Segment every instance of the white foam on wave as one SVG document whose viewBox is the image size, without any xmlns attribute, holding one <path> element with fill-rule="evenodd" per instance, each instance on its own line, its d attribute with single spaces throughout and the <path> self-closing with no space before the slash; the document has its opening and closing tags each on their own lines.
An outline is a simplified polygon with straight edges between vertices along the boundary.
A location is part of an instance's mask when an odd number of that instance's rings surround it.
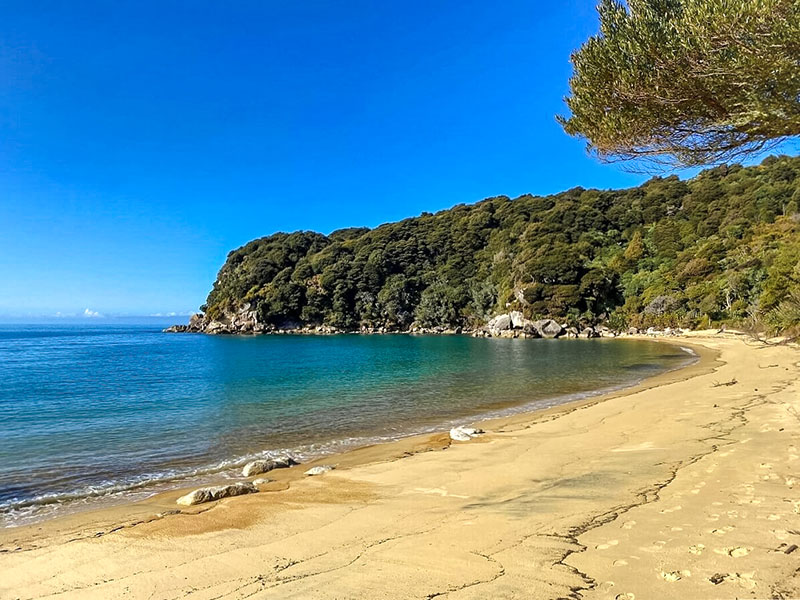
<svg viewBox="0 0 800 600">
<path fill-rule="evenodd" d="M 646 376 L 617 385 L 577 393 L 565 394 L 471 415 L 466 415 L 429 425 L 407 428 L 398 427 L 390 434 L 344 437 L 287 448 L 268 449 L 255 453 L 237 456 L 214 463 L 192 468 L 166 470 L 114 481 L 108 480 L 66 492 L 52 492 L 25 499 L 14 498 L 0 503 L 0 521 L 3 527 L 15 527 L 29 524 L 59 515 L 77 512 L 95 507 L 122 504 L 145 499 L 155 494 L 172 489 L 201 485 L 225 479 L 241 479 L 241 467 L 251 460 L 276 457 L 289 454 L 295 457 L 302 463 L 360 447 L 394 441 L 412 436 L 443 431 L 466 422 L 478 422 L 546 409 L 619 391 L 636 386 L 644 380 Z M 693 358 L 661 372 L 670 372 L 694 363 L 700 358 L 691 348 L 679 347 Z"/>
</svg>

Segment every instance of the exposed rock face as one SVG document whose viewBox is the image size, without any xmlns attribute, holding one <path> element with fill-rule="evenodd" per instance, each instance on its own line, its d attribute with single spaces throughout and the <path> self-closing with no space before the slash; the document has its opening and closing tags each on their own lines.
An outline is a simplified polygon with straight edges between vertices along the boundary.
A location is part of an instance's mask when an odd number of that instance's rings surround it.
<svg viewBox="0 0 800 600">
<path fill-rule="evenodd" d="M 188 506 L 221 499 L 227 497 L 253 493 L 259 492 L 254 484 L 247 482 L 240 482 L 238 483 L 221 486 L 200 488 L 179 498 L 176 504 Z"/>
<path fill-rule="evenodd" d="M 595 338 L 600 337 L 600 334 L 594 328 L 588 327 L 581 332 L 581 337 L 590 338 Z"/>
<path fill-rule="evenodd" d="M 277 468 L 286 468 L 300 463 L 290 456 L 283 456 L 273 459 L 261 459 L 249 462 L 244 467 L 241 474 L 246 477 L 268 472 Z"/>
<path fill-rule="evenodd" d="M 502 331 L 510 329 L 512 326 L 512 321 L 510 316 L 506 314 L 502 314 L 504 315 L 499 315 L 491 319 L 487 325 L 487 328 L 491 331 Z"/>
<path fill-rule="evenodd" d="M 512 328 L 517 329 L 522 329 L 527 321 L 524 317 L 522 312 L 518 311 L 511 311 L 508 315 L 511 321 Z"/>
<path fill-rule="evenodd" d="M 526 334 L 526 337 L 536 338 L 541 337 L 539 332 L 532 321 L 526 319 L 522 327 L 522 331 Z"/>
<path fill-rule="evenodd" d="M 321 465 L 312 468 L 306 471 L 305 474 L 307 476 L 315 476 L 323 474 L 327 472 L 335 469 L 335 465 Z"/>
<path fill-rule="evenodd" d="M 524 317 L 522 311 L 513 311 L 493 317 L 485 327 L 470 331 L 465 331 L 460 327 L 444 326 L 422 327 L 413 322 L 408 329 L 400 330 L 395 327 L 372 326 L 362 325 L 359 329 L 345 330 L 323 325 L 310 325 L 288 321 L 277 324 L 259 322 L 258 312 L 249 302 L 234 312 L 228 312 L 216 319 L 210 319 L 207 315 L 199 314 L 193 315 L 187 325 L 176 325 L 163 330 L 167 332 L 185 332 L 215 334 L 257 334 L 261 333 L 280 334 L 327 334 L 350 333 L 375 334 L 408 333 L 454 335 L 470 332 L 475 337 L 533 338 L 555 338 L 567 334 L 578 337 L 583 334 L 551 319 L 532 321 Z"/>
<path fill-rule="evenodd" d="M 566 333 L 566 328 L 550 318 L 536 321 L 531 321 L 525 318 L 521 312 L 513 311 L 507 314 L 498 315 L 491 319 L 483 331 L 484 335 L 491 337 L 540 337 L 553 338 L 558 337 Z"/>
<path fill-rule="evenodd" d="M 539 333 L 541 337 L 548 338 L 555 338 L 559 337 L 565 333 L 565 329 L 555 321 L 551 319 L 543 319 L 534 322 L 534 326 Z"/>
<path fill-rule="evenodd" d="M 188 325 L 176 325 L 163 330 L 167 332 L 183 332 L 217 334 L 254 333 L 265 331 L 267 327 L 259 321 L 257 312 L 251 303 L 245 303 L 239 310 L 232 312 L 227 312 L 217 319 L 211 319 L 206 315 L 198 313 L 190 318 Z"/>
</svg>

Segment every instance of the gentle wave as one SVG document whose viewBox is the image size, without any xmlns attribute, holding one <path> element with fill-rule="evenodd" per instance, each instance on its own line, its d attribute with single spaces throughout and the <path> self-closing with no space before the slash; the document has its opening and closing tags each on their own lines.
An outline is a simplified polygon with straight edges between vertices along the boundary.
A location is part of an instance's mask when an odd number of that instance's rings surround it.
<svg viewBox="0 0 800 600">
<path fill-rule="evenodd" d="M 554 396 L 473 415 L 451 419 L 432 425 L 398 430 L 394 435 L 381 435 L 349 437 L 288 448 L 272 449 L 235 457 L 195 468 L 173 469 L 139 475 L 131 478 L 115 481 L 108 480 L 63 492 L 48 493 L 24 499 L 13 498 L 0 503 L 0 519 L 5 527 L 16 527 L 37 522 L 56 515 L 67 514 L 90 508 L 142 500 L 155 494 L 173 489 L 196 486 L 224 479 L 241 479 L 240 469 L 249 461 L 289 454 L 304 462 L 365 446 L 394 441 L 412 436 L 443 431 L 466 422 L 478 422 L 546 409 L 577 401 L 612 393 L 636 386 L 644 380 L 646 376 L 618 385 L 581 392 Z M 693 358 L 663 372 L 674 371 L 697 361 L 699 357 L 691 348 L 679 347 Z"/>
</svg>

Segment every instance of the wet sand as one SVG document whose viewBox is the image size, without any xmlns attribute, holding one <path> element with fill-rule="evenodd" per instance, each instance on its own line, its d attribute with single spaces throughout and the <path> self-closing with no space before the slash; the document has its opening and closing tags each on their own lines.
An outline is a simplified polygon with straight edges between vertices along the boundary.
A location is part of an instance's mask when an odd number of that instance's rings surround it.
<svg viewBox="0 0 800 600">
<path fill-rule="evenodd" d="M 177 511 L 178 490 L 140 503 L 90 512 L 0 532 L 0 598 L 461 598 L 755 598 L 800 596 L 795 572 L 800 566 L 800 444 L 800 353 L 794 348 L 747 344 L 740 335 L 686 336 L 671 341 L 696 348 L 702 359 L 695 365 L 653 378 L 633 389 L 556 408 L 482 423 L 488 433 L 469 442 L 450 442 L 446 434 L 420 436 L 324 459 L 338 468 L 319 477 L 303 478 L 307 465 L 268 474 L 275 482 L 260 486 L 261 492 Z"/>
</svg>

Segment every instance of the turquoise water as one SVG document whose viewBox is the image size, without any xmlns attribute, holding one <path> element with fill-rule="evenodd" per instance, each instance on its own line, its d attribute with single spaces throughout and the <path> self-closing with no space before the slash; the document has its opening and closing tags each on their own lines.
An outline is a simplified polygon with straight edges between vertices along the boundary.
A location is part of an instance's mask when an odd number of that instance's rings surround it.
<svg viewBox="0 0 800 600">
<path fill-rule="evenodd" d="M 146 496 L 163 489 L 235 476 L 247 459 L 290 450 L 303 460 L 361 445 L 439 429 L 478 418 L 551 405 L 627 385 L 687 362 L 687 353 L 669 345 L 627 340 L 524 340 L 426 336 L 300 336 L 220 337 L 186 334 L 163 334 L 155 325 L 0 326 L 0 518 L 4 526 L 17 525 L 72 510 Z"/>
</svg>

